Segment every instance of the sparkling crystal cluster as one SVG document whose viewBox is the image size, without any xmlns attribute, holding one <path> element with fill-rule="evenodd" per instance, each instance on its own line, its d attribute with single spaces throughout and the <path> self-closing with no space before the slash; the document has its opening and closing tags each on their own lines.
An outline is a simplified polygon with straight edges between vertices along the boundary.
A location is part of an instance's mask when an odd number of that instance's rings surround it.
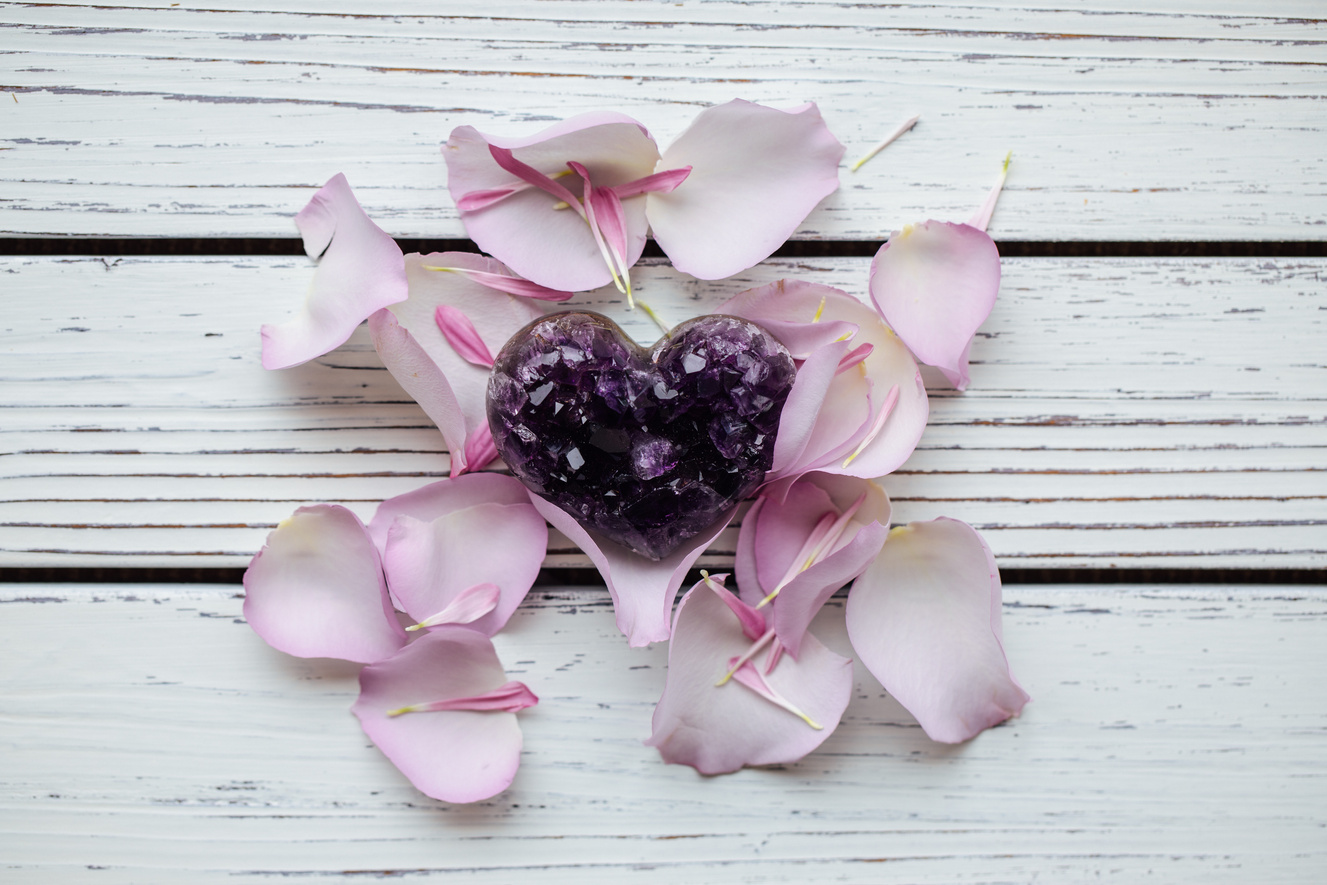
<svg viewBox="0 0 1327 885">
<path fill-rule="evenodd" d="M 734 317 L 711 314 L 680 325 L 647 351 L 634 345 L 610 319 L 590 312 L 563 312 L 540 319 L 514 335 L 496 357 L 487 392 L 488 418 L 496 448 L 515 476 L 537 493 L 576 516 L 585 525 L 653 560 L 661 559 L 758 487 L 771 464 L 780 415 L 796 373 L 789 351 L 758 325 Z"/>
</svg>

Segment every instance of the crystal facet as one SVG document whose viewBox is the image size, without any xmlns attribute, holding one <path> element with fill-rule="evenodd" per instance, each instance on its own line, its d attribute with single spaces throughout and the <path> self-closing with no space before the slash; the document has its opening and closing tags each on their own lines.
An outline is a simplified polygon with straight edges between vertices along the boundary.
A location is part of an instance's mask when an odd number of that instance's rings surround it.
<svg viewBox="0 0 1327 885">
<path fill-rule="evenodd" d="M 516 478 L 588 527 L 652 559 L 659 560 L 757 489 L 771 464 L 780 415 L 796 374 L 790 353 L 764 329 L 746 320 L 714 314 L 683 323 L 648 350 L 633 344 L 613 321 L 595 313 L 574 311 L 548 315 L 515 334 L 497 355 L 488 388 L 488 419 L 497 450 Z"/>
</svg>

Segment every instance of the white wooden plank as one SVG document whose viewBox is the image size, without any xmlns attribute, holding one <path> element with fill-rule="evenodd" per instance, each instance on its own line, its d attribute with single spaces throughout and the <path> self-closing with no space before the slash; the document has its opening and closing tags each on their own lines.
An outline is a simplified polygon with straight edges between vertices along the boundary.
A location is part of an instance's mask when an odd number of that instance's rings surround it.
<svg viewBox="0 0 1327 885">
<path fill-rule="evenodd" d="M 980 528 L 1005 567 L 1324 567 L 1327 446 L 1323 336 L 1326 261 L 1023 259 L 1006 261 L 1002 297 L 973 348 L 973 386 L 963 395 L 932 387 L 932 422 L 913 458 L 886 481 L 900 522 L 950 514 Z M 274 524 L 302 503 L 343 502 L 367 518 L 378 501 L 447 474 L 441 437 L 379 364 L 362 328 L 347 346 L 300 368 L 272 373 L 259 368 L 257 327 L 297 300 L 310 270 L 305 259 L 10 259 L 0 261 L 8 291 L 0 363 L 0 559 L 2 565 L 244 565 Z M 703 285 L 656 264 L 636 273 L 638 292 L 671 322 L 707 311 L 747 286 L 792 275 L 862 292 L 867 259 L 769 262 L 733 281 Z M 643 340 L 657 333 L 639 313 L 627 316 L 611 291 L 582 300 L 618 316 Z M 560 539 L 551 547 L 550 565 L 585 565 Z M 720 566 L 734 547 L 730 532 L 704 562 Z"/>
<path fill-rule="evenodd" d="M 438 145 L 457 124 L 516 134 L 576 112 L 609 108 L 637 114 L 666 144 L 702 106 L 741 97 L 782 105 L 816 99 L 853 159 L 905 115 L 924 113 L 919 128 L 854 175 L 806 221 L 801 238 L 872 240 L 924 217 L 966 218 L 987 190 L 1007 149 L 1017 158 L 991 231 L 1005 239 L 1322 239 L 1327 227 L 1321 194 L 1327 181 L 1321 102 L 1327 93 L 1327 30 L 1313 2 L 1110 3 L 1057 11 L 1024 4 L 784 2 L 527 2 L 474 6 L 458 3 L 389 5 L 366 14 L 362 4 L 248 3 L 112 8 L 105 4 L 0 4 L 6 67 L 0 152 L 0 235 L 292 236 L 290 217 L 325 178 L 345 171 L 371 213 L 395 236 L 464 236 L 444 184 Z"/>
<path fill-rule="evenodd" d="M 520 717 L 525 738 L 522 768 L 511 791 L 470 807 L 425 800 L 370 746 L 347 711 L 357 689 L 354 666 L 289 658 L 266 647 L 241 620 L 238 587 L 7 585 L 0 624 L 0 841 L 5 881 L 250 882 L 282 877 L 341 879 L 448 874 L 474 882 L 1029 882 L 1313 882 L 1327 877 L 1327 746 L 1327 696 L 1322 683 L 1327 587 L 1006 587 L 1005 641 L 1016 672 L 1034 698 L 1021 718 L 957 748 L 933 744 L 870 676 L 862 672 L 844 723 L 822 748 L 798 764 L 710 779 L 661 762 L 641 743 L 665 673 L 664 648 L 629 650 L 614 628 L 603 589 L 539 588 L 496 641 L 507 668 L 542 698 Z M 813 628 L 829 643 L 846 652 L 838 598 Z"/>
</svg>

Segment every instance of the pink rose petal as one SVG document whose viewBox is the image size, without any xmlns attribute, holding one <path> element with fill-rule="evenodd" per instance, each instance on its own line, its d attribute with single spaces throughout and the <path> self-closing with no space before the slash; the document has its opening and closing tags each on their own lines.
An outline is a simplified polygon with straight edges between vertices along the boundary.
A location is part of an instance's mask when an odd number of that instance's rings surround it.
<svg viewBox="0 0 1327 885">
<path fill-rule="evenodd" d="M 262 362 L 265 369 L 280 369 L 300 364 L 332 350 L 344 343 L 361 322 L 378 310 L 407 298 L 407 287 L 401 252 L 395 241 L 372 222 L 362 210 L 343 175 L 338 173 L 321 188 L 296 218 L 309 257 L 320 258 L 306 299 L 299 313 L 288 322 L 262 326 Z"/>
<path fill-rule="evenodd" d="M 448 700 L 479 698 L 499 691 L 512 696 L 505 674 L 489 639 L 467 627 L 439 627 L 386 660 L 364 668 L 360 673 L 361 692 L 352 709 L 365 733 L 421 793 L 444 801 L 462 803 L 486 799 L 509 787 L 519 766 L 522 737 L 515 713 L 503 711 L 512 705 L 510 698 L 488 710 L 444 710 L 400 713 L 406 707 L 435 704 L 445 707 Z M 534 697 L 527 690 L 518 697 L 518 708 Z"/>
<path fill-rule="evenodd" d="M 692 168 L 689 177 L 671 193 L 650 193 L 647 210 L 652 233 L 678 270 L 703 279 L 728 277 L 762 261 L 787 240 L 822 199 L 838 188 L 838 166 L 845 149 L 827 128 L 813 102 L 787 111 L 736 100 L 704 110 L 664 152 L 659 169 Z"/>
<path fill-rule="evenodd" d="M 263 549 L 254 557 L 244 576 L 244 616 L 252 628 L 273 647 L 298 657 L 329 657 L 361 662 L 378 661 L 395 653 L 408 639 L 394 615 L 377 552 L 362 522 L 350 511 L 338 505 L 316 505 L 299 509 L 270 534 Z"/>
<path fill-rule="evenodd" d="M 910 456 L 925 429 L 929 408 L 923 380 L 907 348 L 869 306 L 836 288 L 794 280 L 786 280 L 743 292 L 719 308 L 719 312 L 734 314 L 769 327 L 802 325 L 813 331 L 802 333 L 810 337 L 819 326 L 855 327 L 857 331 L 847 345 L 823 343 L 821 348 L 836 348 L 835 369 L 851 351 L 869 344 L 872 350 L 854 367 L 825 383 L 822 360 L 807 359 L 799 373 L 812 365 L 821 394 L 818 402 L 808 402 L 807 409 L 790 413 L 786 405 L 779 440 L 782 444 L 786 427 L 791 436 L 781 449 L 776 447 L 776 460 L 769 479 L 793 478 L 811 470 L 869 478 L 880 477 L 898 468 Z M 852 454 L 872 430 L 880 412 L 892 398 L 893 404 L 877 435 L 856 455 Z"/>
<path fill-rule="evenodd" d="M 460 274 L 427 270 L 428 266 L 450 266 L 504 275 L 506 269 L 497 261 L 469 253 L 437 253 L 423 256 L 412 254 L 404 258 L 411 293 L 408 300 L 379 312 L 370 318 L 370 331 L 382 362 L 406 391 L 416 400 L 443 434 L 454 462 L 460 462 L 460 469 L 473 469 L 464 461 L 467 441 L 487 420 L 485 400 L 488 370 L 469 361 L 450 343 L 437 324 L 437 308 L 447 306 L 465 315 L 480 345 L 495 353 L 513 333 L 543 314 L 539 305 L 527 299 L 502 293 Z"/>
<path fill-rule="evenodd" d="M 484 135 L 468 126 L 456 128 L 443 149 L 448 168 L 450 193 L 461 207 L 461 219 L 474 242 L 527 279 L 556 290 L 583 291 L 606 285 L 612 278 L 583 214 L 575 208 L 556 208 L 560 200 L 501 166 L 492 155 L 490 145 L 511 152 L 512 158 L 563 186 L 571 194 L 579 194 L 582 185 L 577 176 L 557 177 L 568 172 L 567 162 L 578 162 L 588 170 L 594 187 L 617 187 L 653 174 L 659 156 L 657 146 L 642 125 L 621 114 L 591 113 L 564 120 L 530 137 L 508 138 Z M 643 248 L 647 228 L 645 199 L 626 199 L 623 204 L 627 267 L 634 264 Z"/>
<path fill-rule="evenodd" d="M 382 502 L 368 525 L 369 534 L 380 552 L 385 551 L 389 531 L 396 518 L 403 515 L 426 522 L 471 507 L 483 504 L 529 504 L 529 495 L 524 485 L 510 476 L 494 473 L 473 473 L 432 483 Z"/>
<path fill-rule="evenodd" d="M 586 529 L 569 514 L 531 492 L 528 498 L 549 523 L 564 534 L 590 558 L 603 577 L 614 603 L 617 626 L 627 638 L 631 648 L 669 639 L 670 633 L 670 617 L 673 601 L 689 569 L 723 530 L 736 512 L 735 508 L 716 522 L 710 532 L 704 532 L 685 542 L 665 558 L 653 561 Z"/>
<path fill-rule="evenodd" d="M 799 661 L 785 655 L 769 674 L 758 674 L 769 688 L 821 728 L 816 728 L 741 682 L 749 673 L 715 686 L 736 658 L 751 646 L 739 620 L 717 595 L 728 591 L 700 582 L 685 595 L 678 608 L 669 655 L 669 665 L 664 691 L 653 717 L 653 732 L 646 744 L 658 748 L 665 762 L 690 765 L 703 774 L 727 773 L 746 765 L 769 765 L 795 762 L 822 744 L 838 724 L 849 700 L 853 679 L 851 661 L 829 652 L 814 636 L 805 636 Z"/>
<path fill-rule="evenodd" d="M 772 625 L 783 647 L 795 658 L 800 654 L 800 642 L 815 615 L 834 592 L 858 576 L 878 555 L 889 527 L 890 505 L 884 490 L 874 483 L 851 477 L 812 473 L 793 484 L 782 502 L 762 498 L 743 522 L 738 544 L 738 576 L 744 600 L 756 604 L 778 591 L 771 603 Z M 815 531 L 824 524 L 827 530 Z"/>
<path fill-rule="evenodd" d="M 938 367 L 955 388 L 963 391 L 969 382 L 968 353 L 975 334 L 994 306 L 1000 283 L 1000 262 L 997 247 L 987 234 L 969 225 L 935 221 L 906 226 L 879 249 L 872 263 L 869 287 L 873 302 L 881 315 L 921 362 Z"/>
<path fill-rule="evenodd" d="M 481 503 L 438 516 L 427 522 L 406 515 L 396 516 L 388 532 L 383 562 L 392 595 L 417 623 L 442 611 L 461 594 L 477 584 L 492 583 L 500 587 L 500 599 L 493 610 L 470 625 L 489 637 L 502 628 L 525 596 L 537 576 L 547 549 L 547 527 L 543 519 L 528 502 L 513 504 Z"/>
<path fill-rule="evenodd" d="M 846 615 L 849 636 L 863 663 L 915 717 L 933 741 L 959 743 L 1019 713 L 1030 698 L 1012 677 L 1002 643 L 1000 579 L 990 550 L 972 527 L 953 519 L 941 518 L 928 522 L 915 522 L 893 531 L 876 561 L 857 579 L 849 595 Z"/>
</svg>

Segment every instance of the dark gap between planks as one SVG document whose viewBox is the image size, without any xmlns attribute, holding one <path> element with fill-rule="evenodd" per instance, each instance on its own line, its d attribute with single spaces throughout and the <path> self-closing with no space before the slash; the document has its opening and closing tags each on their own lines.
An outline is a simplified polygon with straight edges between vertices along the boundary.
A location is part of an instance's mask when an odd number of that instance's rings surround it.
<svg viewBox="0 0 1327 885">
<path fill-rule="evenodd" d="M 996 241 L 1003 257 L 1070 257 L 1327 258 L 1327 241 L 1226 241 L 1222 242 L 1148 241 Z M 294 238 L 68 238 L 0 238 L 0 255 L 57 255 L 202 256 L 303 255 L 302 241 Z M 1300 585 L 1327 584 L 1327 569 L 1040 569 L 1014 568 L 1001 570 L 1002 582 L 1008 585 L 1081 584 L 1159 584 Z M 204 583 L 241 584 L 243 568 L 25 567 L 0 569 L 0 583 Z M 775 258 L 872 257 L 881 241 L 793 241 L 776 250 Z M 597 584 L 601 579 L 594 569 L 541 569 L 536 586 Z M 465 239 L 398 239 L 404 252 L 479 251 L 472 241 Z M 645 257 L 665 258 L 655 243 L 647 242 Z M 685 583 L 690 584 L 700 579 L 700 571 L 693 568 Z"/>
<path fill-rule="evenodd" d="M 1180 568 L 1102 569 L 1007 568 L 999 571 L 1003 585 L 1094 584 L 1241 585 L 1327 585 L 1327 569 L 1222 569 Z M 0 569 L 0 583 L 213 584 L 241 584 L 243 568 L 121 567 L 18 567 Z M 540 571 L 535 586 L 597 585 L 603 581 L 593 568 L 545 568 Z M 701 579 L 700 569 L 691 569 L 682 586 L 690 586 Z M 715 573 L 732 571 L 728 569 L 714 569 Z"/>
<path fill-rule="evenodd" d="M 1327 241 L 1237 241 L 1209 242 L 1159 241 L 996 241 L 1002 257 L 1241 258 L 1327 258 Z M 202 256 L 303 255 L 302 241 L 295 238 L 70 238 L 0 238 L 0 255 L 139 256 Z M 882 241 L 790 241 L 773 253 L 776 258 L 873 257 Z M 398 239 L 403 252 L 479 251 L 472 241 L 464 239 Z M 654 241 L 647 242 L 644 257 L 665 258 Z"/>
</svg>

